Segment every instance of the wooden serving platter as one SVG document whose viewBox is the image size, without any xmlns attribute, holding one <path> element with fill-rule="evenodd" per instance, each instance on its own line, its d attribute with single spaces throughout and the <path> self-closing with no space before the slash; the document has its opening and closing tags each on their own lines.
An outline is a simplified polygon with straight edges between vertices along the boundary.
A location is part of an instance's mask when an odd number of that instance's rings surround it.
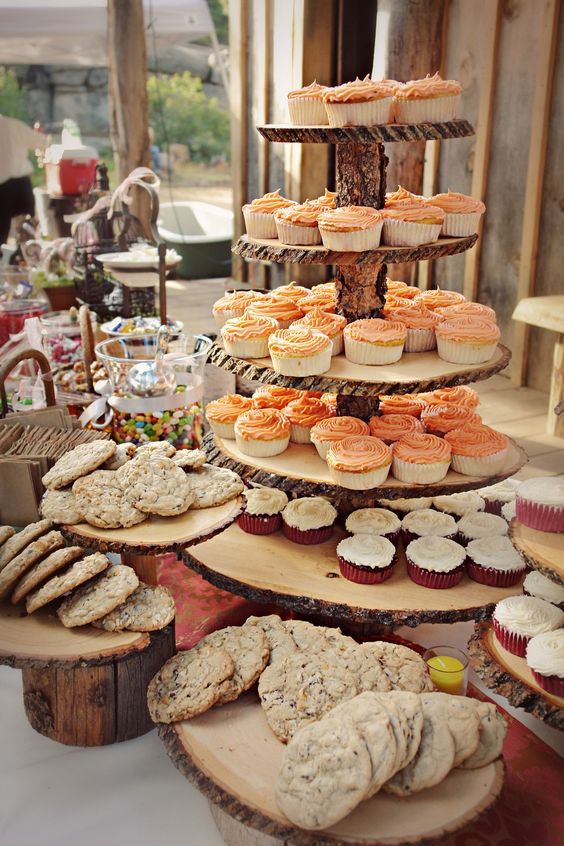
<svg viewBox="0 0 564 846">
<path fill-rule="evenodd" d="M 399 798 L 382 792 L 362 803 L 346 818 L 325 831 L 308 831 L 294 827 L 277 808 L 274 792 L 275 779 L 282 762 L 284 747 L 270 731 L 255 693 L 248 693 L 228 705 L 212 709 L 194 719 L 158 728 L 172 762 L 212 803 L 244 825 L 262 832 L 248 831 L 248 840 L 243 829 L 241 839 L 227 839 L 229 844 L 269 844 L 281 842 L 298 846 L 361 846 L 396 846 L 434 841 L 449 832 L 460 830 L 491 806 L 500 794 L 505 770 L 501 760 L 477 770 L 453 770 L 441 784 L 407 798 Z"/>
<path fill-rule="evenodd" d="M 474 135 L 474 129 L 468 121 L 459 119 L 446 122 L 411 124 L 389 124 L 373 126 L 354 126 L 330 127 L 326 125 L 314 126 L 299 126 L 284 124 L 269 124 L 257 127 L 260 134 L 269 142 L 296 143 L 329 143 L 333 144 L 352 143 L 358 144 L 404 142 L 423 140 L 436 140 L 468 137 Z"/>
<path fill-rule="evenodd" d="M 552 533 L 539 531 L 528 527 L 513 518 L 509 528 L 509 534 L 514 545 L 530 567 L 539 571 L 544 575 L 559 584 L 564 586 L 564 533 Z"/>
<path fill-rule="evenodd" d="M 490 622 L 476 623 L 475 631 L 468 645 L 471 666 L 484 682 L 488 688 L 497 694 L 506 698 L 511 705 L 525 710 L 555 728 L 564 731 L 564 698 L 552 695 L 539 686 L 525 660 L 507 651 L 498 641 Z"/>
<path fill-rule="evenodd" d="M 346 534 L 336 527 L 331 539 L 322 544 L 302 545 L 288 540 L 281 531 L 265 536 L 254 536 L 233 525 L 222 534 L 183 553 L 184 562 L 217 587 L 256 602 L 277 605 L 305 615 L 318 615 L 351 624 L 371 624 L 377 627 L 415 626 L 427 622 L 447 623 L 490 618 L 496 602 L 519 591 L 519 586 L 504 588 L 489 587 L 473 581 L 465 575 L 457 587 L 444 590 L 429 589 L 416 584 L 407 575 L 404 555 L 401 551 L 392 578 L 380 584 L 364 585 L 352 582 L 341 576 L 336 551 L 337 544 Z"/>
</svg>

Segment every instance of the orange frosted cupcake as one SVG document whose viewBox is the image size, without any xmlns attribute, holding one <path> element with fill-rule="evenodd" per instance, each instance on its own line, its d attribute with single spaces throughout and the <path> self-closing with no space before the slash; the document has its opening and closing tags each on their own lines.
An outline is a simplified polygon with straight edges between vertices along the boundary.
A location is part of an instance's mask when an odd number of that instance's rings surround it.
<svg viewBox="0 0 564 846">
<path fill-rule="evenodd" d="M 426 407 L 427 403 L 417 395 L 409 394 L 395 394 L 391 395 L 379 395 L 379 411 L 381 415 L 394 414 L 407 414 L 416 417 L 420 417 L 421 413 Z"/>
<path fill-rule="evenodd" d="M 438 289 L 434 289 L 420 292 L 418 299 L 428 310 L 434 311 L 440 308 L 444 308 L 452 305 L 465 304 L 466 300 L 463 294 L 453 291 Z"/>
<path fill-rule="evenodd" d="M 320 206 L 306 203 L 297 204 L 278 210 L 274 215 L 278 238 L 282 243 L 292 245 L 316 245 L 321 243 L 321 237 L 318 227 L 318 218 L 322 210 Z"/>
<path fill-rule="evenodd" d="M 445 434 L 445 440 L 450 444 L 452 452 L 452 466 L 455 471 L 465 475 L 474 476 L 488 476 L 493 475 L 500 471 L 506 462 L 509 444 L 508 438 L 501 433 L 489 427 L 481 425 L 452 430 Z"/>
<path fill-rule="evenodd" d="M 442 321 L 436 328 L 437 346 L 439 358 L 449 362 L 459 364 L 479 364 L 490 360 L 494 354 L 500 337 L 500 331 L 496 324 L 489 320 L 478 316 L 460 317 Z"/>
<path fill-rule="evenodd" d="M 458 317 L 477 316 L 490 320 L 495 323 L 497 322 L 496 314 L 493 308 L 477 303 L 468 301 L 454 304 L 436 309 L 436 312 L 441 315 L 442 319 L 449 319 Z"/>
<path fill-rule="evenodd" d="M 291 424 L 290 441 L 294 443 L 298 443 L 303 444 L 311 442 L 311 429 L 319 422 L 332 416 L 332 414 L 327 405 L 320 400 L 312 397 L 305 396 L 291 401 L 282 411 Z"/>
<path fill-rule="evenodd" d="M 234 439 L 234 425 L 239 415 L 251 409 L 253 404 L 251 399 L 237 394 L 228 394 L 207 404 L 205 409 L 206 417 L 214 433 L 222 438 L 229 439 Z"/>
<path fill-rule="evenodd" d="M 301 297 L 297 302 L 303 313 L 306 314 L 315 309 L 319 309 L 327 313 L 335 313 L 337 306 L 337 293 L 328 289 L 322 290 L 312 290 L 309 296 Z"/>
<path fill-rule="evenodd" d="M 392 449 L 378 438 L 367 436 L 356 436 L 346 438 L 331 445 L 327 453 L 327 462 L 332 480 L 337 484 L 345 488 L 353 490 L 368 490 L 379 486 L 386 480 L 391 466 L 392 458 Z"/>
<path fill-rule="evenodd" d="M 369 422 L 370 434 L 375 437 L 379 438 L 387 444 L 392 444 L 408 434 L 424 432 L 424 426 L 418 418 L 407 414 L 387 414 L 385 415 L 372 417 Z"/>
<path fill-rule="evenodd" d="M 425 199 L 422 195 L 417 195 L 409 191 L 402 186 L 398 186 L 397 190 L 393 192 L 389 192 L 385 194 L 385 207 L 390 208 L 421 206 L 425 206 Z"/>
<path fill-rule="evenodd" d="M 322 374 L 330 368 L 331 362 L 332 342 L 326 335 L 308 326 L 300 326 L 295 328 L 278 330 L 269 337 L 268 343 L 273 369 L 282 375 L 295 376 L 308 376 Z"/>
<path fill-rule="evenodd" d="M 405 436 L 393 445 L 393 460 L 392 475 L 400 481 L 411 484 L 428 484 L 438 482 L 446 476 L 451 462 L 451 447 L 444 439 L 425 433 L 414 433 Z"/>
<path fill-rule="evenodd" d="M 435 195 L 429 198 L 427 202 L 443 209 L 445 216 L 441 232 L 442 236 L 459 237 L 469 236 L 477 232 L 481 215 L 485 212 L 485 203 L 470 196 L 450 191 Z"/>
<path fill-rule="evenodd" d="M 337 394 L 330 392 L 324 392 L 320 398 L 330 410 L 336 414 L 337 408 Z"/>
<path fill-rule="evenodd" d="M 298 285 L 293 281 L 288 284 L 277 287 L 272 293 L 275 296 L 289 299 L 296 303 L 301 299 L 310 296 L 311 292 L 308 288 Z"/>
<path fill-rule="evenodd" d="M 480 398 L 476 391 L 465 385 L 460 385 L 455 387 L 445 388 L 440 388 L 424 395 L 424 397 L 429 404 L 436 403 L 449 403 L 474 409 L 480 404 Z"/>
<path fill-rule="evenodd" d="M 386 281 L 387 287 L 387 293 L 398 298 L 404 298 L 408 300 L 411 300 L 420 295 L 421 291 L 418 287 L 408 285 L 404 282 L 387 279 Z"/>
<path fill-rule="evenodd" d="M 385 293 L 385 303 L 381 311 L 381 316 L 386 317 L 395 309 L 401 308 L 404 309 L 408 309 L 416 306 L 416 300 L 398 296 L 392 293 Z"/>
<path fill-rule="evenodd" d="M 251 358 L 261 358 L 268 355 L 268 337 L 279 328 L 278 320 L 268 317 L 259 317 L 246 312 L 243 316 L 228 320 L 221 329 L 221 335 L 224 347 L 227 353 L 235 357 L 244 359 Z"/>
<path fill-rule="evenodd" d="M 251 238 L 264 239 L 275 239 L 277 235 L 276 225 L 273 214 L 281 209 L 295 204 L 295 202 L 281 196 L 278 188 L 275 192 L 266 193 L 263 197 L 254 199 L 251 203 L 243 205 L 242 209 L 247 233 Z"/>
<path fill-rule="evenodd" d="M 284 387 L 276 385 L 266 385 L 257 389 L 252 395 L 253 407 L 258 408 L 274 408 L 281 410 L 290 402 L 305 395 L 304 391 L 297 389 Z"/>
<path fill-rule="evenodd" d="M 436 348 L 435 327 L 440 320 L 439 316 L 430 311 L 419 301 L 415 302 L 409 301 L 409 305 L 386 310 L 386 319 L 403 323 L 407 329 L 407 333 L 404 352 L 419 352 L 428 351 Z"/>
<path fill-rule="evenodd" d="M 353 321 L 344 328 L 345 356 L 350 362 L 367 365 L 383 365 L 395 362 L 401 358 L 407 334 L 407 329 L 404 323 L 376 318 L 370 318 Z"/>
<path fill-rule="evenodd" d="M 330 126 L 372 126 L 389 123 L 392 119 L 393 94 L 389 85 L 373 81 L 368 75 L 362 80 L 357 77 L 354 81 L 343 84 L 325 91 L 323 98 Z"/>
<path fill-rule="evenodd" d="M 234 292 L 226 294 L 215 302 L 212 309 L 214 318 L 216 323 L 219 327 L 223 326 L 226 321 L 243 315 L 248 306 L 262 298 L 264 294 L 254 291 L 234 291 Z"/>
<path fill-rule="evenodd" d="M 441 122 L 450 121 L 457 117 L 460 106 L 462 87 L 458 81 L 452 80 L 443 80 L 437 71 L 433 76 L 428 75 L 423 79 L 409 81 L 400 85 L 395 89 L 394 104 L 394 115 L 397 123 L 413 124 L 427 122 Z"/>
<path fill-rule="evenodd" d="M 473 409 L 463 406 L 456 405 L 452 403 L 429 403 L 421 414 L 421 420 L 428 432 L 436 435 L 443 436 L 448 432 L 463 427 L 481 425 L 482 421 L 481 417 Z"/>
<path fill-rule="evenodd" d="M 290 423 L 280 410 L 274 409 L 258 409 L 254 408 L 239 415 L 235 423 L 234 430 L 237 447 L 246 455 L 257 457 L 268 457 L 280 454 L 287 449 L 290 437 Z"/>
<path fill-rule="evenodd" d="M 312 126 L 327 125 L 328 119 L 323 100 L 323 94 L 327 91 L 327 87 L 319 84 L 314 80 L 311 84 L 296 90 L 289 92 L 287 96 L 291 124 L 299 126 Z"/>
<path fill-rule="evenodd" d="M 438 207 L 414 203 L 410 205 L 399 205 L 395 207 L 386 206 L 382 212 L 383 216 L 382 243 L 391 246 L 417 246 L 438 241 L 444 219 L 444 212 Z"/>
<path fill-rule="evenodd" d="M 305 201 L 308 203 L 319 206 L 326 209 L 332 209 L 336 207 L 336 201 L 337 193 L 329 190 L 326 188 L 323 195 L 311 200 Z"/>
<path fill-rule="evenodd" d="M 246 312 L 247 316 L 260 317 L 269 317 L 277 320 L 281 329 L 288 328 L 291 323 L 303 316 L 303 312 L 299 305 L 293 299 L 286 297 L 279 297 L 275 294 L 268 294 L 250 305 Z"/>
<path fill-rule="evenodd" d="M 382 212 L 371 207 L 350 205 L 324 211 L 319 217 L 318 224 L 324 246 L 329 250 L 349 252 L 360 252 L 377 248 L 380 244 L 383 220 Z"/>
<path fill-rule="evenodd" d="M 326 293 L 331 293 L 336 295 L 336 288 L 335 279 L 327 282 L 321 283 L 311 287 L 311 292 L 316 294 L 321 292 Z"/>
<path fill-rule="evenodd" d="M 368 436 L 370 432 L 368 424 L 357 418 L 350 416 L 342 416 L 338 417 L 330 417 L 314 425 L 311 431 L 311 440 L 317 450 L 320 457 L 325 461 L 330 446 L 346 438 L 357 436 Z"/>
<path fill-rule="evenodd" d="M 304 325 L 316 329 L 320 331 L 329 337 L 332 343 L 332 356 L 339 355 L 343 350 L 344 346 L 343 335 L 343 331 L 347 323 L 346 318 L 340 315 L 333 314 L 324 311 L 317 306 L 310 311 L 302 318 L 292 324 L 292 327 Z"/>
</svg>

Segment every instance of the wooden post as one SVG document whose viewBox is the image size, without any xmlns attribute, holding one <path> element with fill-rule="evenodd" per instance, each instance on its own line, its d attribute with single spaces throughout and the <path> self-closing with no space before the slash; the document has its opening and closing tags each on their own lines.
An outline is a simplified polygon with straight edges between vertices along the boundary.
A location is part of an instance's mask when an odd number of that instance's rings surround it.
<svg viewBox="0 0 564 846">
<path fill-rule="evenodd" d="M 241 207 L 247 202 L 248 162 L 247 154 L 248 134 L 247 118 L 248 104 L 248 75 L 247 60 L 248 38 L 248 0 L 229 0 L 230 81 L 231 135 L 231 154 L 233 194 L 234 228 L 234 241 L 245 231 Z M 246 281 L 248 275 L 246 261 L 235 256 L 232 260 L 232 277 L 239 282 Z"/>
</svg>

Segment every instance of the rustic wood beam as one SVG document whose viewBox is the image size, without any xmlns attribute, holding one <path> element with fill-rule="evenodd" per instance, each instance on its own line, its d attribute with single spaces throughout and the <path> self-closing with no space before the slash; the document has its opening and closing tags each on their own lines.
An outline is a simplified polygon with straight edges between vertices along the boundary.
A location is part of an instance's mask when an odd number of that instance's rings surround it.
<svg viewBox="0 0 564 846">
<path fill-rule="evenodd" d="M 248 68 L 247 64 L 249 0 L 229 0 L 230 81 L 231 137 L 231 154 L 234 222 L 234 241 L 246 231 L 241 208 L 248 200 L 248 159 L 247 155 L 248 133 L 247 117 L 248 111 Z M 244 282 L 248 278 L 246 261 L 234 256 L 232 260 L 232 277 L 239 282 Z"/>
</svg>

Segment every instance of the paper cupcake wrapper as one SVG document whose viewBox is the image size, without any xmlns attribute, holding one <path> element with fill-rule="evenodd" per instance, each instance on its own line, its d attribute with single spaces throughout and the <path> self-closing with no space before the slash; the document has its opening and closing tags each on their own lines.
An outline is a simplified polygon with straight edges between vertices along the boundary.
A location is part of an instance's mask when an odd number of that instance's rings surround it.
<svg viewBox="0 0 564 846">
<path fill-rule="evenodd" d="M 287 449 L 289 442 L 289 434 L 288 437 L 271 440 L 258 440 L 243 439 L 235 432 L 235 438 L 237 446 L 243 454 L 253 457 L 271 457 L 282 453 Z"/>
<path fill-rule="evenodd" d="M 526 571 L 526 568 L 507 571 L 500 571 L 493 568 L 487 568 L 477 564 L 467 557 L 466 564 L 466 572 L 471 579 L 478 583 L 494 587 L 507 587 L 517 584 L 521 579 Z"/>
<path fill-rule="evenodd" d="M 374 226 L 360 230 L 354 230 L 347 232 L 338 232 L 327 230 L 319 227 L 323 244 L 328 250 L 347 252 L 360 252 L 375 249 L 380 246 L 383 222 L 379 220 Z"/>
<path fill-rule="evenodd" d="M 530 667 L 533 676 L 538 685 L 549 693 L 559 697 L 564 697 L 564 678 L 553 675 L 554 676 L 545 676 Z"/>
<path fill-rule="evenodd" d="M 347 562 L 344 558 L 338 557 L 340 572 L 347 580 L 361 584 L 375 584 L 384 582 L 392 576 L 395 564 L 395 561 L 386 567 L 378 567 L 372 568 L 364 567 Z"/>
<path fill-rule="evenodd" d="M 457 455 L 452 455 L 451 460 L 451 465 L 453 470 L 464 475 L 473 476 L 488 476 L 497 473 L 504 465 L 506 461 L 509 448 L 505 448 L 489 456 L 476 457 Z"/>
<path fill-rule="evenodd" d="M 245 223 L 246 231 L 249 237 L 257 239 L 277 239 L 277 234 L 276 224 L 273 214 L 258 212 L 253 212 L 243 209 L 243 215 Z"/>
<path fill-rule="evenodd" d="M 214 433 L 222 439 L 235 440 L 234 425 L 235 421 L 231 422 L 218 422 L 208 419 L 209 425 Z"/>
<path fill-rule="evenodd" d="M 485 504 L 484 512 L 492 514 L 499 516 L 502 516 L 502 507 L 504 503 L 498 500 L 490 500 L 484 498 Z"/>
<path fill-rule="evenodd" d="M 428 329 L 412 328 L 408 327 L 406 340 L 404 348 L 404 352 L 409 353 L 423 352 L 432 350 L 436 348 L 436 341 L 435 332 L 433 328 Z"/>
<path fill-rule="evenodd" d="M 281 518 L 280 514 L 260 516 L 262 515 L 253 515 L 243 512 L 238 518 L 237 523 L 242 530 L 250 534 L 259 535 L 263 535 L 272 534 L 280 528 L 281 522 Z"/>
<path fill-rule="evenodd" d="M 387 218 L 383 220 L 382 240 L 383 244 L 391 246 L 412 246 L 416 247 L 421 245 L 435 242 L 438 240 L 441 230 L 441 224 L 430 224 L 411 222 Z"/>
<path fill-rule="evenodd" d="M 440 481 L 446 476 L 451 462 L 433 462 L 425 464 L 419 464 L 404 461 L 394 456 L 392 464 L 392 475 L 400 481 L 412 484 L 428 484 Z"/>
<path fill-rule="evenodd" d="M 547 532 L 564 532 L 564 506 L 552 506 L 533 502 L 521 499 L 517 494 L 516 501 L 516 516 L 518 521 L 531 528 Z"/>
<path fill-rule="evenodd" d="M 217 312 L 213 312 L 214 319 L 217 326 L 221 328 L 228 320 L 233 318 L 242 316 L 244 312 L 244 309 L 236 309 L 238 310 L 233 310 Z"/>
<path fill-rule="evenodd" d="M 230 355 L 234 357 L 243 359 L 260 358 L 268 357 L 268 336 L 264 338 L 250 339 L 231 341 L 226 338 L 222 337 L 224 349 Z"/>
<path fill-rule="evenodd" d="M 449 237 L 466 237 L 475 234 L 478 228 L 481 215 L 478 211 L 477 213 L 466 213 L 460 214 L 446 213 L 444 221 L 442 225 L 441 235 Z"/>
<path fill-rule="evenodd" d="M 520 657 L 526 658 L 526 650 L 527 644 L 530 639 L 529 636 L 514 633 L 501 624 L 493 617 L 493 625 L 495 635 L 501 646 L 511 653 Z"/>
<path fill-rule="evenodd" d="M 372 126 L 390 123 L 392 119 L 393 97 L 380 98 L 382 99 L 353 103 L 325 103 L 325 107 L 329 124 L 333 127 L 344 126 Z"/>
<path fill-rule="evenodd" d="M 407 572 L 412 581 L 422 586 L 433 589 L 447 589 L 455 586 L 461 581 L 464 570 L 464 565 L 445 573 L 428 570 L 418 567 L 407 557 Z"/>
<path fill-rule="evenodd" d="M 423 537 L 441 537 L 450 540 L 456 541 L 457 536 L 457 532 L 445 535 L 419 535 L 415 533 L 408 530 L 403 529 L 401 530 L 404 546 L 406 547 L 410 543 Z"/>
<path fill-rule="evenodd" d="M 291 124 L 297 126 L 312 126 L 327 125 L 328 121 L 327 113 L 323 102 L 320 98 L 306 97 L 288 98 L 288 106 Z"/>
<path fill-rule="evenodd" d="M 278 238 L 283 244 L 312 246 L 321 244 L 321 236 L 317 226 L 312 227 L 302 226 L 284 221 L 275 221 Z"/>
<path fill-rule="evenodd" d="M 306 376 L 319 375 L 327 371 L 331 365 L 331 360 L 332 344 L 328 344 L 326 348 L 319 353 L 301 358 L 279 357 L 271 355 L 273 369 L 279 374 L 291 376 Z"/>
<path fill-rule="evenodd" d="M 310 427 L 298 425 L 291 423 L 290 442 L 300 444 L 306 444 L 311 442 L 311 431 Z"/>
<path fill-rule="evenodd" d="M 325 461 L 327 457 L 327 455 L 329 448 L 333 442 L 327 442 L 317 441 L 312 438 L 311 439 L 321 459 Z"/>
<path fill-rule="evenodd" d="M 365 365 L 386 365 L 399 361 L 404 350 L 404 344 L 392 345 L 380 345 L 354 339 L 346 334 L 344 336 L 344 346 L 346 359 L 354 363 Z"/>
<path fill-rule="evenodd" d="M 282 529 L 285 536 L 293 542 L 304 545 L 310 545 L 323 543 L 329 539 L 333 532 L 333 526 L 328 526 L 317 529 L 303 530 L 290 526 L 282 519 Z"/>
<path fill-rule="evenodd" d="M 458 94 L 441 97 L 406 100 L 394 97 L 394 116 L 396 123 L 409 123 L 442 122 L 454 120 L 459 112 L 461 96 Z"/>
<path fill-rule="evenodd" d="M 443 338 L 437 334 L 437 349 L 439 357 L 447 362 L 459 364 L 477 364 L 486 362 L 490 360 L 494 354 L 497 346 L 497 341 L 480 344 L 462 341 L 455 341 Z"/>
<path fill-rule="evenodd" d="M 341 354 L 344 350 L 344 339 L 343 332 L 339 331 L 337 335 L 332 338 L 332 347 L 331 356 L 333 357 Z"/>
<path fill-rule="evenodd" d="M 347 489 L 354 490 L 368 490 L 379 486 L 385 481 L 389 474 L 390 464 L 364 473 L 354 473 L 337 470 L 329 465 L 329 472 L 332 479 L 335 483 Z"/>
</svg>

